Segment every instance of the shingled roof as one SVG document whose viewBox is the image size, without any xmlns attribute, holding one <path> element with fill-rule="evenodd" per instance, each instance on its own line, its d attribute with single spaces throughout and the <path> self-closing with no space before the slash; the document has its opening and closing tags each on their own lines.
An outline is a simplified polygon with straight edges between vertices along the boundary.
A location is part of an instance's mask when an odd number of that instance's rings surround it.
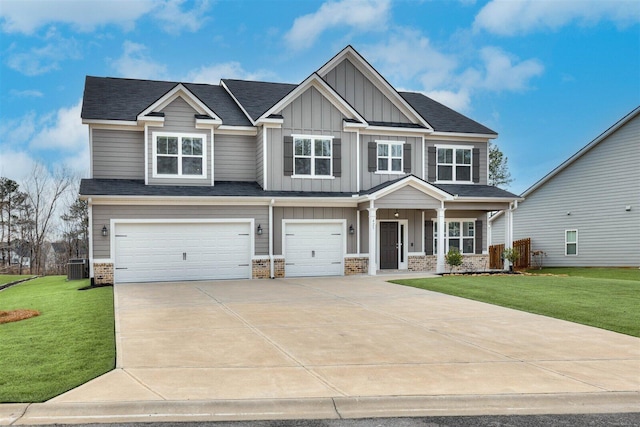
<svg viewBox="0 0 640 427">
<path fill-rule="evenodd" d="M 249 81 L 232 79 L 223 79 L 222 81 L 237 100 L 254 121 L 264 114 L 267 110 L 273 106 L 298 86 L 295 84 Z"/>
</svg>

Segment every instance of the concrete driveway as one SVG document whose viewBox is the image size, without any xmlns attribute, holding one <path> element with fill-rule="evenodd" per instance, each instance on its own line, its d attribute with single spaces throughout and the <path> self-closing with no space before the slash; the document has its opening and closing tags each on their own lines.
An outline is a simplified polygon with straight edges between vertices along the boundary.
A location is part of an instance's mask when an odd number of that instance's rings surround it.
<svg viewBox="0 0 640 427">
<path fill-rule="evenodd" d="M 286 403 L 306 417 L 329 418 L 340 416 L 436 415 L 440 414 L 640 411 L 640 339 L 554 319 L 385 282 L 390 276 L 116 285 L 117 370 L 43 404 L 66 408 L 66 414 L 79 404 L 98 403 L 102 405 L 135 403 L 148 412 L 162 412 L 168 402 L 192 402 L 178 411 L 194 412 L 193 402 L 250 402 L 236 411 L 255 412 L 253 418 L 286 418 Z"/>
</svg>

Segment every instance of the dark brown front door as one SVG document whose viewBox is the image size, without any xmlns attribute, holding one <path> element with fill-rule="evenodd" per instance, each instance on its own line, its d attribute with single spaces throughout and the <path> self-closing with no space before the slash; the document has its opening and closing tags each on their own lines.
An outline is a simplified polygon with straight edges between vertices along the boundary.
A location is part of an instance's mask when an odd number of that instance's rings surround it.
<svg viewBox="0 0 640 427">
<path fill-rule="evenodd" d="M 380 269 L 398 269 L 398 222 L 380 222 Z"/>
</svg>

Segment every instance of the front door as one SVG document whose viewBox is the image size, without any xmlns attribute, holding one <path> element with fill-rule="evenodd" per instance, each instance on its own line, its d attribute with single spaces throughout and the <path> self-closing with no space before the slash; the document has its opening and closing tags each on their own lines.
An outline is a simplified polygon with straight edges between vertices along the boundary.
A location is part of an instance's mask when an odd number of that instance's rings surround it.
<svg viewBox="0 0 640 427">
<path fill-rule="evenodd" d="M 398 222 L 380 222 L 380 269 L 398 269 Z"/>
</svg>

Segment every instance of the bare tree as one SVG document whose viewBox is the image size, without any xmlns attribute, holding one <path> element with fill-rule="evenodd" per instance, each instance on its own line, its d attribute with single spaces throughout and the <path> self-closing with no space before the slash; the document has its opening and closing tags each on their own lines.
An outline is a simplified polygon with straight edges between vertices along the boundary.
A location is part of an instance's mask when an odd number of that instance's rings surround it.
<svg viewBox="0 0 640 427">
<path fill-rule="evenodd" d="M 45 246 L 52 227 L 52 222 L 57 219 L 56 210 L 58 203 L 70 188 L 73 182 L 73 176 L 65 169 L 59 169 L 51 173 L 42 164 L 36 164 L 24 184 L 27 200 L 31 207 L 33 229 L 31 235 L 30 243 L 32 256 L 31 261 L 31 274 L 45 274 L 47 249 Z"/>
</svg>

